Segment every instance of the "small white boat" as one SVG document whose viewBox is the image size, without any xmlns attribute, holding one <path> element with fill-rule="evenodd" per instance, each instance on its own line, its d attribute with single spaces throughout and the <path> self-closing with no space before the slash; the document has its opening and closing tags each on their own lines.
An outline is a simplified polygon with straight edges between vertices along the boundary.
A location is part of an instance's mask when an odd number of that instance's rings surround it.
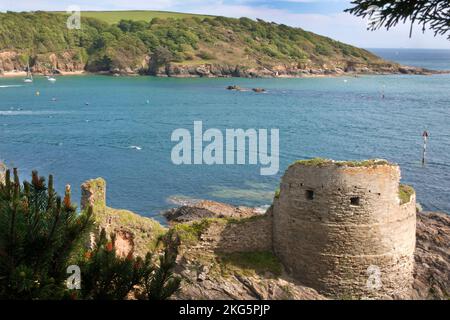
<svg viewBox="0 0 450 320">
<path fill-rule="evenodd" d="M 27 75 L 25 79 L 24 78 L 24 83 L 32 83 L 33 81 L 33 77 L 30 71 L 29 62 L 27 65 Z"/>
<path fill-rule="evenodd" d="M 56 82 L 56 79 L 53 77 L 48 77 L 48 81 L 52 82 Z"/>
</svg>

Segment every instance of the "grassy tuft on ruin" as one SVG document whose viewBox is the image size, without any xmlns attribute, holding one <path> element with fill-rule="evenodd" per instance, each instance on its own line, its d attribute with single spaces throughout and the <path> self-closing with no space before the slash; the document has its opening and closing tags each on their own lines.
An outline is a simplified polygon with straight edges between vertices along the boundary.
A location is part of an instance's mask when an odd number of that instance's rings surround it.
<svg viewBox="0 0 450 320">
<path fill-rule="evenodd" d="M 387 160 L 381 159 L 358 160 L 352 161 L 335 161 L 330 159 L 320 158 L 312 158 L 314 159 L 298 160 L 293 163 L 294 166 L 296 164 L 306 166 L 312 166 L 321 167 L 331 165 L 335 165 L 339 167 L 371 167 L 381 165 L 391 165 Z"/>
<path fill-rule="evenodd" d="M 412 195 L 416 194 L 415 193 L 415 190 L 410 186 L 402 184 L 400 184 L 399 189 L 398 196 L 399 194 L 400 204 L 402 205 L 410 202 Z"/>
</svg>

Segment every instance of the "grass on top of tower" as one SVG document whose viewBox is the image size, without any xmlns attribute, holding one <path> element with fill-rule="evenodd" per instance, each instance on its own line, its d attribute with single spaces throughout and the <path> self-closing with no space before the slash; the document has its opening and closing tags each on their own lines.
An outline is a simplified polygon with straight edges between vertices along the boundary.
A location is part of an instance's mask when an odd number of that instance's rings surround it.
<svg viewBox="0 0 450 320">
<path fill-rule="evenodd" d="M 293 164 L 297 164 L 307 166 L 318 166 L 318 167 L 327 165 L 335 163 L 334 162 L 334 161 L 329 159 L 321 158 L 317 157 L 317 158 L 302 160 L 298 160 L 293 163 Z"/>
<path fill-rule="evenodd" d="M 341 167 L 347 166 L 348 167 L 371 167 L 379 165 L 387 165 L 391 164 L 386 160 L 382 159 L 356 160 L 354 161 L 335 161 L 330 159 L 320 158 L 312 158 L 314 159 L 299 160 L 295 161 L 292 165 L 297 164 L 305 166 L 314 166 L 321 167 L 329 165 L 335 165 Z"/>
</svg>

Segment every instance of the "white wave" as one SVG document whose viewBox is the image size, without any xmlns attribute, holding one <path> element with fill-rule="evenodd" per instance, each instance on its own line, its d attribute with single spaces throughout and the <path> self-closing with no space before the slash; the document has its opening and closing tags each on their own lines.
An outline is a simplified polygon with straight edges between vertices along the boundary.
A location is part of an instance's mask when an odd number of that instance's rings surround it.
<svg viewBox="0 0 450 320">
<path fill-rule="evenodd" d="M 134 149 L 140 151 L 138 150 L 142 150 L 142 147 L 138 146 L 135 146 L 133 145 L 128 147 L 131 149 Z"/>
<path fill-rule="evenodd" d="M 12 110 L 0 110 L 0 115 L 7 116 L 25 116 L 34 115 L 38 116 L 40 115 L 44 115 L 61 114 L 65 112 L 49 111 L 40 111 Z"/>
<path fill-rule="evenodd" d="M 178 194 L 176 195 L 172 195 L 167 198 L 166 199 L 167 202 L 171 204 L 174 204 L 179 206 L 190 205 L 194 205 L 202 200 L 195 198 L 194 198 L 187 196 Z"/>
<path fill-rule="evenodd" d="M 262 214 L 266 213 L 267 209 L 271 206 L 269 205 L 261 205 L 263 206 L 259 206 L 254 208 L 257 213 Z"/>
<path fill-rule="evenodd" d="M 24 85 L 0 85 L 0 88 L 10 88 L 17 87 L 21 87 Z"/>
</svg>

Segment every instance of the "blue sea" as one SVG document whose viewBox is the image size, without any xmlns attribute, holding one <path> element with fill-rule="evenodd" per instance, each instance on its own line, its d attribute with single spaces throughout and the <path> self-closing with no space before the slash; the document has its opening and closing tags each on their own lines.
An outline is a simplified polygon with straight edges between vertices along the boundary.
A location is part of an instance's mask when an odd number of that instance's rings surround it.
<svg viewBox="0 0 450 320">
<path fill-rule="evenodd" d="M 403 182 L 415 187 L 419 201 L 426 210 L 450 211 L 450 75 L 423 76 L 392 75 L 328 78 L 280 79 L 181 79 L 142 77 L 70 76 L 61 77 L 53 84 L 43 77 L 36 77 L 33 84 L 24 84 L 21 78 L 0 78 L 0 159 L 19 168 L 22 178 L 28 178 L 33 168 L 43 175 L 54 174 L 58 191 L 63 192 L 65 183 L 72 184 L 74 199 L 79 200 L 81 183 L 89 178 L 104 177 L 108 184 L 107 200 L 109 206 L 128 209 L 160 219 L 159 212 L 174 205 L 173 199 L 209 199 L 241 205 L 262 206 L 270 204 L 282 174 L 289 164 L 297 159 L 322 157 L 340 160 L 351 159 L 382 158 L 401 164 Z M 261 176 L 259 165 L 173 165 L 170 152 L 175 143 L 171 141 L 171 133 L 178 128 L 193 130 L 193 121 L 203 121 L 204 129 L 250 128 L 261 129 L 278 128 L 280 133 L 280 172 L 273 176 Z M 388 59 L 411 65 L 450 70 L 450 50 L 414 50 L 372 49 L 378 54 Z M 268 90 L 264 94 L 228 91 L 224 87 L 235 84 L 247 88 L 262 87 Z M 425 129 L 430 133 L 426 167 L 421 166 L 422 133 Z"/>
</svg>

